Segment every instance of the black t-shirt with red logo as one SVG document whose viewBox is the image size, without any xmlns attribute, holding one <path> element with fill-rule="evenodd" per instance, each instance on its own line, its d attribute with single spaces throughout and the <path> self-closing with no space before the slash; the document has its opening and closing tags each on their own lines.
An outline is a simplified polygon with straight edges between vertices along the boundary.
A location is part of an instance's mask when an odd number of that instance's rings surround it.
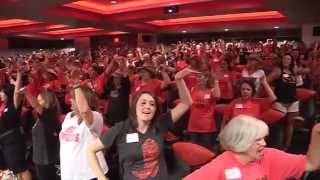
<svg viewBox="0 0 320 180">
<path fill-rule="evenodd" d="M 116 145 L 118 150 L 119 156 L 119 160 L 121 176 L 123 180 L 139 180 L 143 179 L 160 180 L 168 178 L 167 168 L 164 157 L 164 136 L 169 128 L 173 126 L 173 120 L 172 122 L 171 111 L 163 114 L 158 118 L 154 128 L 150 128 L 145 134 L 139 132 L 131 125 L 130 120 L 118 123 L 107 131 L 106 133 L 102 135 L 100 139 L 103 144 L 105 148 L 110 148 L 114 144 Z"/>
<path fill-rule="evenodd" d="M 17 109 L 15 108 L 13 104 L 2 104 L 0 109 L 0 135 L 10 130 L 17 129 L 19 128 L 20 124 L 20 117 L 21 107 L 20 107 Z"/>
</svg>

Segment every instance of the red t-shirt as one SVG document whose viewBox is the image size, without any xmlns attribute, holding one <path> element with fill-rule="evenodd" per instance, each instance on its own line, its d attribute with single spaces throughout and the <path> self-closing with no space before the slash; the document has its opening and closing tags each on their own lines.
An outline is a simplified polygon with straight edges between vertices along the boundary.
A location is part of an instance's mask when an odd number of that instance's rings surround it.
<svg viewBox="0 0 320 180">
<path fill-rule="evenodd" d="M 237 79 L 240 75 L 239 73 L 235 72 L 226 72 L 228 73 L 224 73 L 222 77 L 219 81 L 219 86 L 221 94 L 220 98 L 221 97 L 223 99 L 232 99 L 234 96 L 234 90 L 232 82 Z"/>
<path fill-rule="evenodd" d="M 95 80 L 94 83 L 94 87 L 95 91 L 98 95 L 102 95 L 104 92 L 104 87 L 108 79 L 108 75 L 107 77 L 106 73 L 104 73 L 100 74 Z"/>
<path fill-rule="evenodd" d="M 180 60 L 176 62 L 176 70 L 179 71 L 180 71 L 188 66 L 188 65 L 184 60 Z"/>
<path fill-rule="evenodd" d="M 41 83 L 42 85 L 41 81 L 42 81 L 39 74 L 35 73 L 31 75 L 32 77 L 32 81 L 27 85 L 27 89 L 30 94 L 34 96 L 36 96 L 40 93 L 41 89 Z"/>
<path fill-rule="evenodd" d="M 56 92 L 61 92 L 61 86 L 62 84 L 60 80 L 56 79 L 57 80 L 48 81 L 43 83 L 43 85 L 42 85 L 44 89 L 50 90 Z"/>
<path fill-rule="evenodd" d="M 213 91 L 213 89 L 199 90 L 195 88 L 192 88 L 191 93 L 192 98 L 193 100 L 193 104 L 191 107 L 190 118 L 189 116 L 188 131 L 191 132 L 200 132 L 198 133 L 216 132 L 217 130 L 216 125 L 214 117 L 214 113 L 215 99 L 212 95 Z"/>
<path fill-rule="evenodd" d="M 157 97 L 161 97 L 161 87 L 162 81 L 157 79 L 152 79 L 148 82 L 146 83 L 141 80 L 137 78 L 134 81 L 132 91 L 131 89 L 131 94 L 133 97 L 138 93 L 144 91 L 148 91 L 154 93 Z"/>
<path fill-rule="evenodd" d="M 261 114 L 261 110 L 260 99 L 254 98 L 248 99 L 248 100 L 240 98 L 236 98 L 229 104 L 227 109 L 224 114 L 224 118 L 228 120 L 232 119 L 232 118 L 242 114 L 245 115 L 253 116 L 254 117 L 259 118 Z"/>
<path fill-rule="evenodd" d="M 305 169 L 306 163 L 306 155 L 300 155 L 290 154 L 279 150 L 271 148 L 264 148 L 264 156 L 259 160 L 245 165 L 237 160 L 234 153 L 230 151 L 225 152 L 207 164 L 186 177 L 184 180 L 284 180 L 288 178 L 295 178 L 300 179 Z"/>
<path fill-rule="evenodd" d="M 197 85 L 197 80 L 198 80 L 196 75 L 195 74 L 191 74 L 189 75 L 184 79 L 187 87 L 188 87 L 189 91 L 190 90 Z"/>
</svg>

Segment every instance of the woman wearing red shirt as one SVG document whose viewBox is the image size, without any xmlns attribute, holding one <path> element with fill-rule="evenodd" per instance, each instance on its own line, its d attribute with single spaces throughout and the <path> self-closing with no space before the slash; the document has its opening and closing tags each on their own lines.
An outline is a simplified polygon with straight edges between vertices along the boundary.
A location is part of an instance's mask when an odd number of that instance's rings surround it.
<svg viewBox="0 0 320 180">
<path fill-rule="evenodd" d="M 221 92 L 221 96 L 219 102 L 223 103 L 227 103 L 231 101 L 234 97 L 234 85 L 236 78 L 237 80 L 239 76 L 240 78 L 240 73 L 233 71 L 231 71 L 231 64 L 230 66 L 231 59 L 228 58 L 230 57 L 226 57 L 221 61 L 219 71 L 217 74 L 219 77 L 219 85 Z"/>
<path fill-rule="evenodd" d="M 273 180 L 296 179 L 300 179 L 304 171 L 313 171 L 320 168 L 320 124 L 315 125 L 312 130 L 311 139 L 307 155 L 298 155 L 286 153 L 286 152 L 271 148 L 266 148 L 266 144 L 265 139 L 269 132 L 268 126 L 262 121 L 253 117 L 242 115 L 236 117 L 228 123 L 218 136 L 222 146 L 226 151 L 217 157 L 209 163 L 198 170 L 187 176 L 184 180 L 265 180 Z"/>
<path fill-rule="evenodd" d="M 242 114 L 252 116 L 258 118 L 259 118 L 262 112 L 261 113 L 262 106 L 261 101 L 269 101 L 270 103 L 276 100 L 276 97 L 273 91 L 269 85 L 267 81 L 265 76 L 263 76 L 261 82 L 261 83 L 265 90 L 268 96 L 267 98 L 255 98 L 255 95 L 256 89 L 253 81 L 249 79 L 243 79 L 241 83 L 240 84 L 240 93 L 241 97 L 235 99 L 229 104 L 227 109 L 224 114 L 224 118 L 222 123 L 222 127 L 224 126 L 227 121 L 236 116 Z"/>
<path fill-rule="evenodd" d="M 217 80 L 214 81 L 214 87 L 212 88 L 213 83 L 212 81 L 213 79 L 210 73 L 198 75 L 198 81 L 197 86 L 191 89 L 191 96 L 194 102 L 191 109 L 188 126 L 188 132 L 190 132 L 190 137 L 193 142 L 199 143 L 211 149 L 212 149 L 215 141 L 217 129 L 215 120 L 214 115 L 214 108 L 216 99 L 220 97 L 220 92 L 219 85 Z"/>
<path fill-rule="evenodd" d="M 168 75 L 165 71 L 162 71 L 161 73 L 163 80 L 161 80 L 154 78 L 154 73 L 153 69 L 155 69 L 151 63 L 146 63 L 141 67 L 139 69 L 139 76 L 136 77 L 131 84 L 133 85 L 131 91 L 131 97 L 133 97 L 139 93 L 140 92 L 145 91 L 149 91 L 153 93 L 157 96 L 161 98 L 162 97 L 161 90 L 165 89 L 170 83 L 171 81 Z M 165 99 L 160 99 L 160 102 L 163 103 Z"/>
</svg>

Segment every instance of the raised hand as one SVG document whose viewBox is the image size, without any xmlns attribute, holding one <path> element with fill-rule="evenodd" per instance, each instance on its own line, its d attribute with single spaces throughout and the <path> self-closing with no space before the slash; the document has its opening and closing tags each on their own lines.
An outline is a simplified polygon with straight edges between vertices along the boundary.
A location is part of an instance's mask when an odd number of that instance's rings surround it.
<svg viewBox="0 0 320 180">
<path fill-rule="evenodd" d="M 175 76 L 175 78 L 176 80 L 181 79 L 190 74 L 200 74 L 202 73 L 196 70 L 194 70 L 190 68 L 184 68 L 184 69 L 178 72 Z"/>
<path fill-rule="evenodd" d="M 78 84 L 82 73 L 81 72 L 79 69 L 75 69 L 71 72 L 70 79 L 73 85 L 74 84 Z"/>
</svg>

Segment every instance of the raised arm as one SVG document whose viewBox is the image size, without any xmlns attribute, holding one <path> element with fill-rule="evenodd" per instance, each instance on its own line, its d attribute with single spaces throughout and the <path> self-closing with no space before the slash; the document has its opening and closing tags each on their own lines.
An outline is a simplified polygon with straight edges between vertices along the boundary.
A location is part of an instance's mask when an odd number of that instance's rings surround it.
<svg viewBox="0 0 320 180">
<path fill-rule="evenodd" d="M 272 82 L 280 77 L 281 73 L 281 72 L 280 68 L 275 68 L 267 77 L 267 81 L 268 83 L 272 83 Z"/>
<path fill-rule="evenodd" d="M 14 91 L 13 100 L 14 106 L 17 110 L 20 105 L 21 105 L 22 99 L 20 91 L 21 85 L 22 76 L 21 72 L 20 67 L 18 67 L 17 76 L 15 83 Z"/>
<path fill-rule="evenodd" d="M 109 64 L 106 64 L 106 67 L 104 73 L 107 75 L 111 74 L 112 71 L 115 64 L 114 58 L 113 60 L 112 58 Z M 105 59 L 105 61 L 110 61 L 106 59 Z"/>
<path fill-rule="evenodd" d="M 308 67 L 297 67 L 296 69 L 295 67 L 296 74 L 302 75 L 307 74 L 311 72 L 311 69 Z"/>
<path fill-rule="evenodd" d="M 80 116 L 82 120 L 84 120 L 86 125 L 89 127 L 92 125 L 93 121 L 93 114 L 86 98 L 82 89 L 82 88 L 79 83 L 80 72 L 79 70 L 75 70 L 71 73 L 72 87 L 73 85 L 74 95 L 74 99 L 79 112 L 79 116 Z"/>
<path fill-rule="evenodd" d="M 171 82 L 171 80 L 166 70 L 167 70 L 167 67 L 165 66 L 163 66 L 163 68 L 161 72 L 161 75 L 163 80 L 161 85 L 161 89 L 165 89 L 167 86 L 168 88 L 168 86 Z"/>
<path fill-rule="evenodd" d="M 214 90 L 212 95 L 214 96 L 212 97 L 219 98 L 221 97 L 221 92 L 220 90 L 218 76 L 216 75 L 217 74 L 212 71 L 211 73 L 214 79 Z"/>
<path fill-rule="evenodd" d="M 214 89 L 213 96 L 216 98 L 220 98 L 221 97 L 221 93 L 219 85 L 219 81 L 218 80 L 214 80 Z"/>
<path fill-rule="evenodd" d="M 311 139 L 309 147 L 307 154 L 307 160 L 306 171 L 313 171 L 319 169 L 320 169 L 320 155 L 319 157 L 320 151 L 320 122 L 313 127 L 311 135 Z"/>
<path fill-rule="evenodd" d="M 189 91 L 183 79 L 183 78 L 189 74 L 194 73 L 200 73 L 189 68 L 185 68 L 177 73 L 175 76 L 176 84 L 177 86 L 180 99 L 180 102 L 171 110 L 173 122 L 175 122 L 189 109 L 193 102 Z"/>
<path fill-rule="evenodd" d="M 277 98 L 269 84 L 266 78 L 266 76 L 263 76 L 261 80 L 261 82 L 268 96 L 269 101 L 272 102 L 276 100 Z"/>
</svg>

